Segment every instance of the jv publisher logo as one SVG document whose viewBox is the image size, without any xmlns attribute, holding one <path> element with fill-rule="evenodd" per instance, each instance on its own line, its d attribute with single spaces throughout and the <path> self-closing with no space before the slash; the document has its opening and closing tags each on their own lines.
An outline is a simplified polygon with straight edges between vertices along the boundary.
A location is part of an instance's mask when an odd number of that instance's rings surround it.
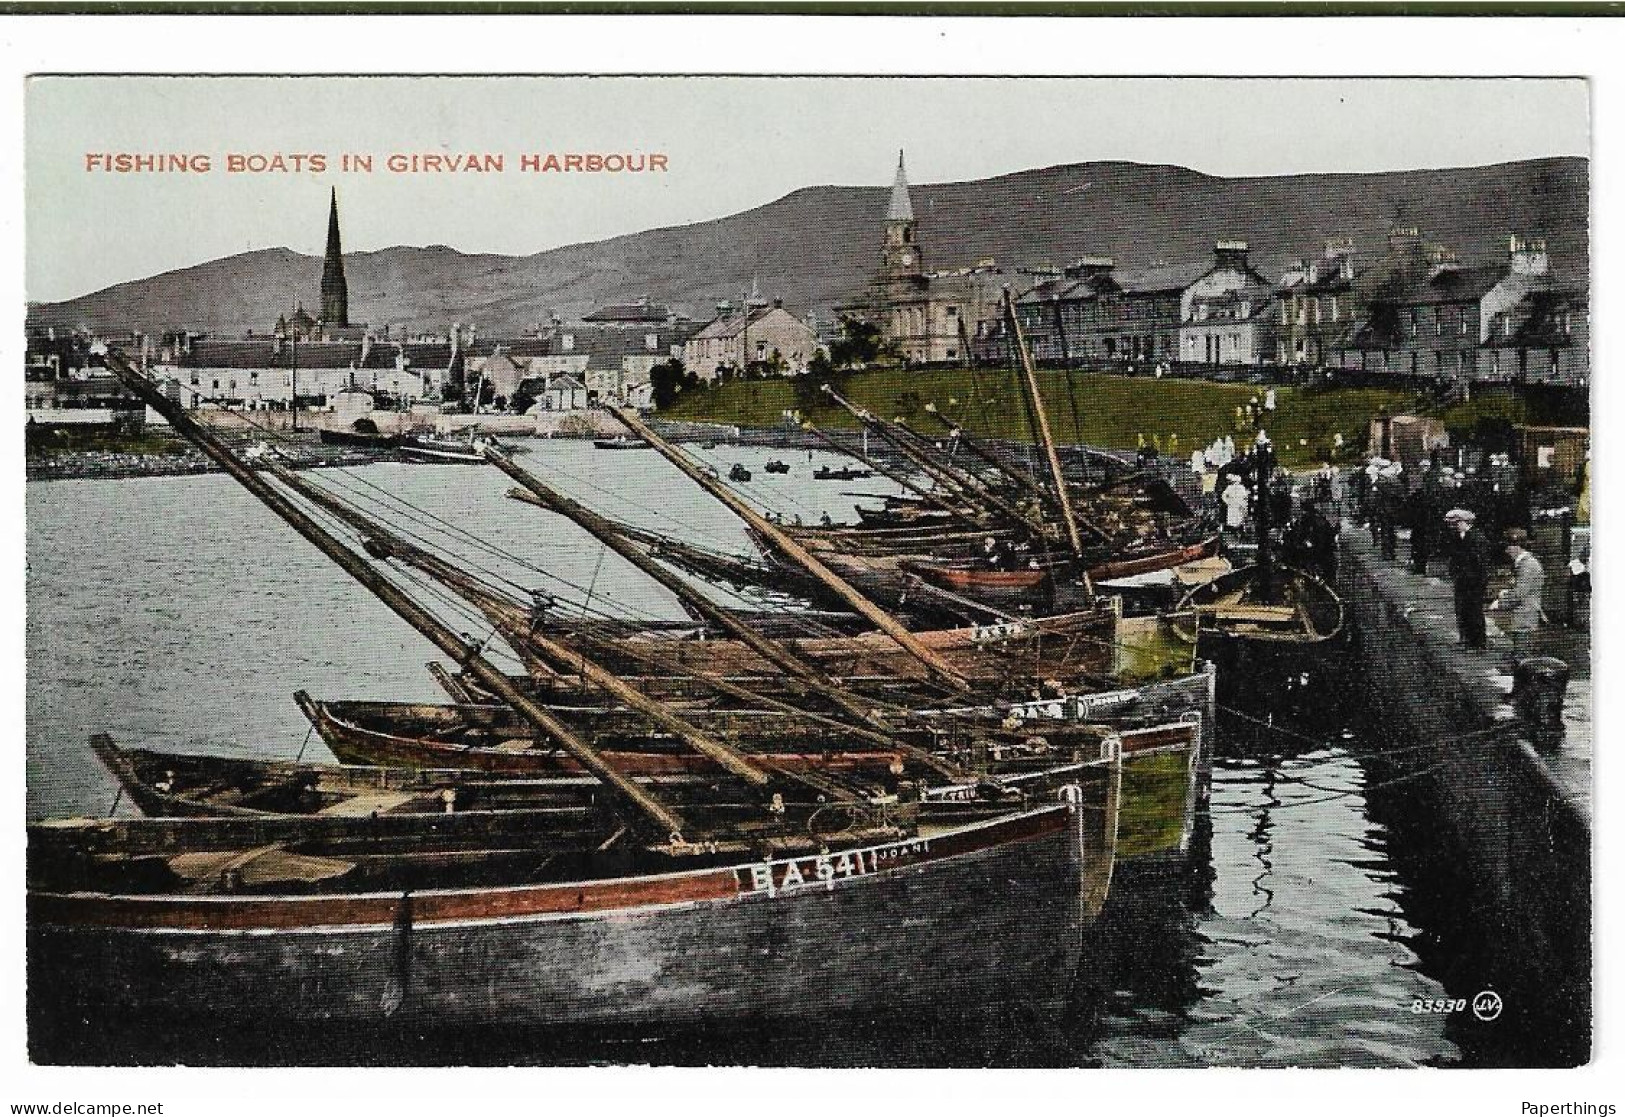
<svg viewBox="0 0 1625 1117">
<path fill-rule="evenodd" d="M 1499 994 L 1492 990 L 1487 990 L 1479 993 L 1473 998 L 1472 1009 L 1475 1016 L 1481 1021 L 1488 1022 L 1495 1020 L 1501 1014 L 1503 1007 L 1503 1001 Z"/>
</svg>

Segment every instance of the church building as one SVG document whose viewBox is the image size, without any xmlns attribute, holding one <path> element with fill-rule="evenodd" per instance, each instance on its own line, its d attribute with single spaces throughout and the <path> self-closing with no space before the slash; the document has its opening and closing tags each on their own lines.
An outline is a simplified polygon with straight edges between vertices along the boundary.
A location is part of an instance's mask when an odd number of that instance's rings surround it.
<svg viewBox="0 0 1625 1117">
<path fill-rule="evenodd" d="M 848 304 L 837 308 L 837 313 L 864 319 L 878 326 L 882 340 L 895 348 L 908 363 L 939 363 L 966 360 L 972 339 L 998 318 L 1003 285 L 1015 279 L 988 260 L 971 267 L 949 272 L 928 272 L 920 238 L 901 151 L 885 217 L 880 270 L 862 295 Z"/>
</svg>

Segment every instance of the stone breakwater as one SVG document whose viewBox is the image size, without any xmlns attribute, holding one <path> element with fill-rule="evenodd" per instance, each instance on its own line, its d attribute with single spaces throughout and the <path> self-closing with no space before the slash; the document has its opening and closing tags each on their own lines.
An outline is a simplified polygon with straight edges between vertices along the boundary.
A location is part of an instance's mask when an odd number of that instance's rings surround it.
<svg viewBox="0 0 1625 1117">
<path fill-rule="evenodd" d="M 177 444 L 172 451 L 141 453 L 86 449 L 54 452 L 49 454 L 29 454 L 26 459 L 26 477 L 28 481 L 83 479 L 113 479 L 139 477 L 178 476 L 220 472 L 220 468 L 196 448 Z M 392 459 L 394 455 L 356 448 L 326 445 L 313 440 L 299 447 L 297 459 L 285 463 L 296 469 L 362 465 L 387 458 Z"/>
</svg>

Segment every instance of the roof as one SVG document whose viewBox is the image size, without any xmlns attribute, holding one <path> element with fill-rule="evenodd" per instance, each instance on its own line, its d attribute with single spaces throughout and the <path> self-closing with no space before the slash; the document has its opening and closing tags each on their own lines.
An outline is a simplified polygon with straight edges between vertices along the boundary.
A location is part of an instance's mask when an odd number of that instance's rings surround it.
<svg viewBox="0 0 1625 1117">
<path fill-rule="evenodd" d="M 1210 270 L 1212 266 L 1206 262 L 1198 264 L 1188 262 L 1173 264 L 1161 264 L 1138 268 L 1118 269 L 1115 275 L 1116 281 L 1125 292 L 1133 294 L 1149 294 L 1183 290 Z"/>
<path fill-rule="evenodd" d="M 729 338 L 739 334 L 747 324 L 754 324 L 763 320 L 774 312 L 783 309 L 776 307 L 753 308 L 747 315 L 733 314 L 719 317 L 707 323 L 688 340 L 705 340 Z"/>
<path fill-rule="evenodd" d="M 1475 302 L 1497 285 L 1508 273 L 1505 264 L 1495 264 L 1445 269 L 1432 277 L 1421 281 L 1383 300 L 1404 306 L 1445 304 L 1461 302 Z"/>
<path fill-rule="evenodd" d="M 1317 277 L 1311 281 L 1306 274 L 1302 282 L 1277 284 L 1276 290 L 1284 294 L 1329 294 L 1352 290 L 1357 280 L 1345 275 L 1336 259 L 1329 258 L 1320 261 Z"/>
<path fill-rule="evenodd" d="M 1105 273 L 1073 278 L 1058 278 L 1047 280 L 1030 289 L 1017 298 L 1017 303 L 1029 303 L 1051 301 L 1082 301 L 1120 292 L 1121 288 L 1112 275 Z"/>
<path fill-rule="evenodd" d="M 903 153 L 900 149 L 897 170 L 891 193 L 886 217 L 886 221 L 913 221 L 914 217 L 906 177 Z"/>
<path fill-rule="evenodd" d="M 552 351 L 549 338 L 529 336 L 517 338 L 501 338 L 497 337 L 477 338 L 467 351 L 468 357 L 488 357 L 494 355 L 499 348 L 507 354 L 516 357 L 546 356 Z"/>
<path fill-rule="evenodd" d="M 298 367 L 304 369 L 333 368 L 347 368 L 359 362 L 363 345 L 356 342 L 340 342 L 334 343 L 310 341 L 282 345 L 280 353 L 275 350 L 273 338 L 260 339 L 213 339 L 193 341 L 189 351 L 180 355 L 179 366 L 190 368 L 229 368 L 248 369 L 293 367 L 296 353 Z"/>
<path fill-rule="evenodd" d="M 547 385 L 547 390 L 585 390 L 585 384 L 572 376 L 565 374 L 553 378 Z"/>
<path fill-rule="evenodd" d="M 408 367 L 416 369 L 436 368 L 443 369 L 450 365 L 453 351 L 450 343 L 407 343 L 403 345 L 390 342 L 375 342 L 368 352 L 366 361 L 360 367 L 371 369 L 395 368 L 398 355 L 403 354 Z"/>
</svg>

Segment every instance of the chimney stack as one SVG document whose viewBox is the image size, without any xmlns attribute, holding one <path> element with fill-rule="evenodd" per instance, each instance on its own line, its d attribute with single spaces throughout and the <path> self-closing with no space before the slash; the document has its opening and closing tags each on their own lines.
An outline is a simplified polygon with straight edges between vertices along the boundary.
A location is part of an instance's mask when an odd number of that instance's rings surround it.
<svg viewBox="0 0 1625 1117">
<path fill-rule="evenodd" d="M 1545 239 L 1534 239 L 1524 240 L 1514 234 L 1509 237 L 1510 270 L 1513 274 L 1527 276 L 1545 276 L 1549 274 L 1549 259 Z"/>
<path fill-rule="evenodd" d="M 1243 270 L 1247 269 L 1249 246 L 1247 240 L 1229 239 L 1217 241 L 1214 247 L 1215 257 L 1217 266 L 1228 266 Z"/>
</svg>

